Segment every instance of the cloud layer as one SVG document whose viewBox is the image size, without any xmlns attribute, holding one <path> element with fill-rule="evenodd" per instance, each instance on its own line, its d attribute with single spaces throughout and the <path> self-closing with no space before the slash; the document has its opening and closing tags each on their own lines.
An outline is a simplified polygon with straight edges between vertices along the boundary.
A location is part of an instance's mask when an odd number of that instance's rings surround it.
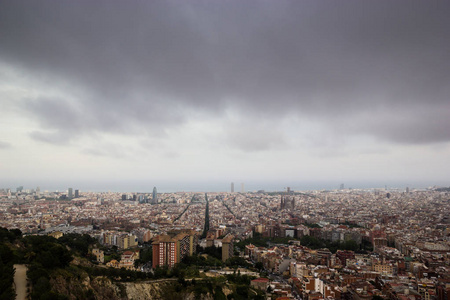
<svg viewBox="0 0 450 300">
<path fill-rule="evenodd" d="M 320 1 L 184 1 L 124 1 L 3 1 L 0 5 L 0 63 L 19 75 L 9 78 L 9 88 L 3 90 L 4 97 L 12 97 L 11 87 L 26 91 L 7 108 L 19 108 L 34 124 L 27 133 L 33 140 L 54 145 L 73 145 L 76 141 L 90 139 L 91 143 L 81 152 L 90 154 L 109 153 L 105 150 L 93 150 L 106 136 L 121 138 L 136 137 L 135 143 L 159 143 L 164 151 L 177 154 L 195 149 L 193 141 L 199 134 L 210 140 L 211 150 L 218 144 L 226 144 L 227 149 L 248 153 L 286 149 L 306 151 L 306 147 L 317 147 L 317 135 L 324 141 L 336 140 L 336 134 L 356 145 L 360 137 L 392 145 L 431 145 L 450 142 L 450 39 L 450 4 L 446 2 L 402 1 L 357 1 L 340 2 Z M 340 142 L 324 142 L 325 148 L 339 147 Z M 203 124 L 202 130 L 189 131 L 185 128 L 195 128 L 196 124 Z"/>
</svg>

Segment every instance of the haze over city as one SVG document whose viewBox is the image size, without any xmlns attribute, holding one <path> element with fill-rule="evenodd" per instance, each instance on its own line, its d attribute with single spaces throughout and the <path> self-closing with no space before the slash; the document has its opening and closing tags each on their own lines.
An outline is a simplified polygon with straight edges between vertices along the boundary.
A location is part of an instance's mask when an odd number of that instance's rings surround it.
<svg viewBox="0 0 450 300">
<path fill-rule="evenodd" d="M 239 191 L 242 182 L 248 190 L 281 190 L 289 185 L 294 189 L 337 189 L 342 182 L 347 187 L 426 187 L 432 185 L 448 186 L 450 153 L 450 17 L 450 3 L 423 1 L 359 1 L 150 1 L 146 2 L 110 1 L 0 1 L 0 188 L 23 185 L 29 188 L 64 189 L 72 186 L 83 190 L 150 191 L 156 185 L 160 191 L 227 191 L 233 181 Z"/>
</svg>

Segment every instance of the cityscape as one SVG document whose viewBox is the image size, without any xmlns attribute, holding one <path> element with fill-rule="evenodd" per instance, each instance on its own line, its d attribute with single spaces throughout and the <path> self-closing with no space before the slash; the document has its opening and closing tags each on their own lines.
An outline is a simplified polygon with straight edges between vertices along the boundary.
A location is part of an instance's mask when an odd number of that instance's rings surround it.
<svg viewBox="0 0 450 300">
<path fill-rule="evenodd" d="M 40 1 L 0 0 L 0 300 L 405 300 L 450 300 L 450 1 L 398 0 L 181 0 L 102 0 Z"/>
<path fill-rule="evenodd" d="M 344 184 L 333 190 L 294 191 L 288 187 L 282 191 L 244 191 L 236 191 L 236 185 L 231 182 L 229 192 L 212 192 L 200 193 L 190 192 L 158 193 L 156 186 L 147 193 L 84 192 L 73 188 L 58 192 L 42 191 L 39 187 L 32 189 L 0 189 L 0 227 L 19 230 L 25 235 L 47 235 L 57 239 L 70 234 L 89 235 L 98 246 L 90 246 L 87 255 L 97 266 L 151 273 L 162 267 L 174 268 L 191 257 L 198 255 L 210 256 L 207 249 L 219 249 L 218 262 L 200 269 L 198 278 L 224 276 L 231 273 L 249 274 L 249 285 L 261 299 L 448 299 L 450 290 L 450 188 L 417 189 L 413 188 L 397 189 L 375 188 L 366 190 L 345 188 Z M 127 286 L 128 299 L 146 299 L 147 295 L 132 290 Z M 144 260 L 141 254 L 149 250 L 153 253 Z M 115 260 L 110 249 L 115 249 Z"/>
</svg>

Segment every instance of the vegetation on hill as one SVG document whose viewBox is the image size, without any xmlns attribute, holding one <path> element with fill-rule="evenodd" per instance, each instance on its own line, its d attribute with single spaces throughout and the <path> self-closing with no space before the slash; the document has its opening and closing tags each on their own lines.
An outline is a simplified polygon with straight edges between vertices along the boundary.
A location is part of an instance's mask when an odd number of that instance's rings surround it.
<svg viewBox="0 0 450 300">
<path fill-rule="evenodd" d="M 90 251 L 93 247 L 99 247 L 97 241 L 88 235 L 68 234 L 58 239 L 48 236 L 22 236 L 20 230 L 10 230 L 0 227 L 0 299 L 12 299 L 16 296 L 13 286 L 14 272 L 13 263 L 26 264 L 28 268 L 27 274 L 30 285 L 30 299 L 127 299 L 127 290 L 136 285 L 145 285 L 144 289 L 154 288 L 156 293 L 164 293 L 166 299 L 178 299 L 191 294 L 196 298 L 231 299 L 265 299 L 263 294 L 250 288 L 251 277 L 237 273 L 212 278 L 206 277 L 202 271 L 211 268 L 229 267 L 236 270 L 240 267 L 250 268 L 255 270 L 262 269 L 261 263 L 254 266 L 241 257 L 232 257 L 225 262 L 221 261 L 222 249 L 216 247 L 198 248 L 198 254 L 187 257 L 173 268 L 157 267 L 151 272 L 141 272 L 123 269 L 111 268 L 93 263 Z M 332 253 L 340 249 L 357 251 L 368 249 L 371 245 L 366 240 L 359 246 L 355 241 L 337 242 L 326 241 L 310 236 L 305 236 L 299 239 L 301 244 L 313 249 L 328 248 Z M 268 238 L 255 233 L 253 238 L 237 243 L 241 249 L 251 243 L 257 246 L 266 246 L 270 243 L 286 244 L 295 239 L 290 237 L 282 238 Z M 151 247 L 143 247 L 140 258 L 136 265 L 148 264 L 152 257 Z M 106 248 L 109 257 L 120 258 L 117 248 Z"/>
<path fill-rule="evenodd" d="M 250 288 L 251 277 L 245 275 L 235 274 L 213 278 L 206 277 L 200 270 L 215 266 L 220 267 L 228 266 L 234 268 L 241 266 L 250 266 L 244 259 L 236 257 L 231 258 L 226 262 L 221 261 L 221 248 L 211 247 L 202 250 L 202 254 L 187 257 L 184 261 L 173 268 L 157 267 L 151 272 L 139 272 L 125 269 L 109 268 L 91 262 L 90 249 L 98 246 L 97 241 L 88 235 L 74 234 L 68 234 L 58 239 L 48 236 L 23 236 L 19 230 L 10 230 L 0 227 L 0 299 L 15 299 L 15 292 L 13 287 L 14 273 L 13 263 L 26 264 L 28 267 L 27 275 L 30 285 L 30 299 L 128 299 L 128 293 L 150 290 L 165 299 L 180 299 L 182 295 L 192 295 L 197 299 L 264 299 L 263 294 Z M 141 262 L 147 263 L 151 258 L 151 248 L 142 248 Z M 111 248 L 111 256 L 119 254 Z M 142 289 L 132 287 L 140 285 Z"/>
<path fill-rule="evenodd" d="M 165 299 L 184 299 L 188 295 L 194 295 L 196 299 L 202 299 L 202 296 L 209 296 L 210 299 L 216 299 L 225 300 L 229 299 L 240 300 L 246 299 L 261 300 L 265 299 L 264 293 L 260 291 L 249 288 L 251 278 L 249 276 L 236 274 L 231 274 L 223 277 L 207 278 L 199 280 L 198 279 L 186 280 L 181 278 L 179 279 L 171 285 L 166 287 L 164 291 Z M 228 290 L 228 295 L 225 295 L 224 290 L 225 286 Z"/>
<path fill-rule="evenodd" d="M 7 244 L 14 242 L 16 236 L 21 234 L 20 231 L 10 231 L 5 228 L 0 228 L 0 300 L 14 299 L 16 295 L 13 288 L 14 278 L 14 273 L 15 273 L 13 265 L 14 263 L 14 253 Z"/>
</svg>

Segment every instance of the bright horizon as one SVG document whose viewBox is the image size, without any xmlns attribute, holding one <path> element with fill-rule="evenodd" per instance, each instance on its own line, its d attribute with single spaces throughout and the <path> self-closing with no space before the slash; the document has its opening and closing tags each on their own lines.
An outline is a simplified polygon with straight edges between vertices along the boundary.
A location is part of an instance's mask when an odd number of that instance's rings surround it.
<svg viewBox="0 0 450 300">
<path fill-rule="evenodd" d="M 7 186 L 0 186 L 0 188 L 10 188 L 13 192 L 18 186 L 23 186 L 25 190 L 35 189 L 39 187 L 41 191 L 46 190 L 50 192 L 66 192 L 68 188 L 77 189 L 81 192 L 113 192 L 136 193 L 152 193 L 153 186 L 157 187 L 158 193 L 191 192 L 230 192 L 231 188 L 231 182 L 178 182 L 156 180 L 152 182 L 132 181 L 134 182 L 84 182 L 76 181 L 71 184 L 61 183 L 45 183 L 38 185 L 28 182 L 20 184 L 10 184 Z M 319 182 L 279 182 L 248 181 L 244 182 L 234 182 L 234 192 L 241 192 L 241 184 L 244 183 L 244 192 L 254 192 L 261 190 L 268 192 L 286 191 L 287 186 L 293 191 L 339 190 L 341 184 L 344 184 L 344 189 L 395 189 L 404 190 L 408 187 L 410 190 L 417 189 L 424 189 L 434 187 L 449 187 L 443 182 L 439 183 L 433 182 L 350 182 L 323 181 Z"/>
</svg>

